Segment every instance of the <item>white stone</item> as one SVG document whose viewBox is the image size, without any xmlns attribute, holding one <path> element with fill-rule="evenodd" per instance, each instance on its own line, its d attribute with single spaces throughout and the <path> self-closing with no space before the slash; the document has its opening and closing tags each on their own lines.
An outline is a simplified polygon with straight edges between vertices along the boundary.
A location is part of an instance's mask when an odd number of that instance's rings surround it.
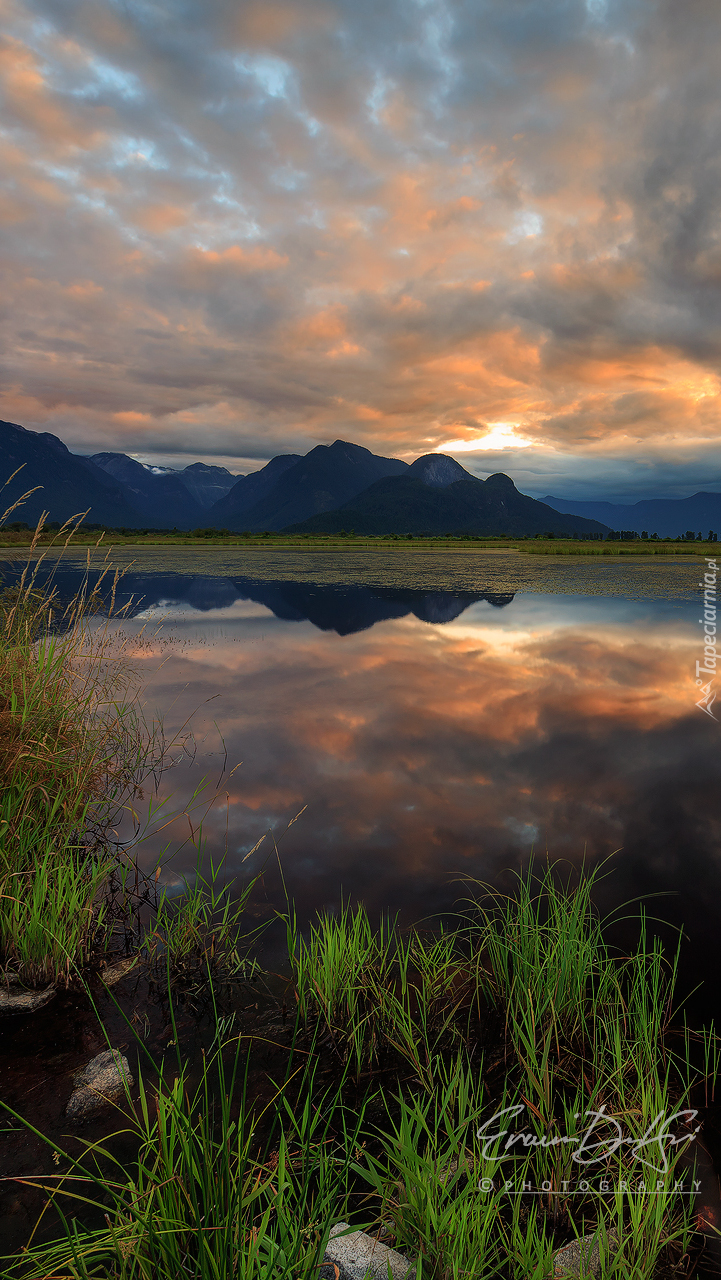
<svg viewBox="0 0 721 1280">
<path fill-rule="evenodd" d="M 571 1242 L 554 1255 L 554 1278 L 569 1280 L 575 1280 L 579 1275 L 582 1258 L 585 1263 L 586 1275 L 589 1268 L 594 1276 L 601 1276 L 601 1262 L 598 1232 Z M 614 1228 L 607 1233 L 608 1246 L 606 1254 L 608 1260 L 618 1249 L 618 1235 Z"/>
<path fill-rule="evenodd" d="M 335 1268 L 338 1267 L 338 1280 L 383 1280 L 402 1280 L 415 1270 L 415 1266 L 407 1257 L 383 1244 L 363 1231 L 351 1231 L 347 1223 L 340 1222 L 332 1228 L 328 1245 L 320 1273 L 320 1280 L 334 1280 Z M 349 1231 L 348 1235 L 341 1235 L 345 1231 Z"/>
<path fill-rule="evenodd" d="M 115 984 L 132 971 L 138 965 L 138 956 L 131 957 L 122 959 L 113 965 L 109 965 L 100 971 L 100 977 L 104 984 L 109 987 Z"/>
<path fill-rule="evenodd" d="M 107 1104 L 119 1100 L 125 1093 L 125 1081 L 131 1088 L 134 1083 L 127 1058 L 117 1050 L 107 1050 L 97 1056 L 74 1076 L 75 1089 L 68 1103 L 66 1113 L 69 1118 L 85 1118 L 96 1114 Z"/>
<path fill-rule="evenodd" d="M 0 974 L 0 1015 L 25 1014 L 33 1012 L 45 1006 L 56 994 L 56 988 L 51 985 L 42 990 L 23 988 L 17 975 L 13 973 Z"/>
</svg>

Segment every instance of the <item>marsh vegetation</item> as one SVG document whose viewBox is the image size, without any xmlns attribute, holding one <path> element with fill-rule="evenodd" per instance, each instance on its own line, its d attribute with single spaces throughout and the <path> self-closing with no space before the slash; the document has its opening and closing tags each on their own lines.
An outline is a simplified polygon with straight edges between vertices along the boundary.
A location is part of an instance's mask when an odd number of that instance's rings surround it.
<svg viewBox="0 0 721 1280">
<path fill-rule="evenodd" d="M 126 696 L 132 673 L 120 654 L 110 654 L 105 640 L 88 625 L 93 603 L 86 582 L 74 600 L 64 603 L 53 589 L 41 591 L 35 586 L 39 561 L 24 573 L 18 586 L 0 592 L 0 952 L 5 969 L 11 968 L 27 985 L 68 984 L 73 973 L 97 950 L 109 921 L 101 894 L 115 861 L 111 851 L 109 830 L 128 795 L 134 792 L 153 748 L 139 722 L 138 706 Z"/>
<path fill-rule="evenodd" d="M 693 1036 L 673 1014 L 675 967 L 639 918 L 637 945 L 629 954 L 613 954 L 592 904 L 594 875 L 572 878 L 551 865 L 522 876 L 507 896 L 473 884 L 456 931 L 400 931 L 388 920 L 373 929 L 362 907 L 319 918 L 303 940 L 290 909 L 285 917 L 289 949 L 283 1004 L 294 1004 L 266 1091 L 253 1090 L 252 1060 L 267 1050 L 267 1035 L 248 1036 L 216 1007 L 215 1034 L 197 1074 L 181 1058 L 154 1064 L 137 1038 L 138 1089 L 129 1091 L 115 1123 L 134 1141 L 137 1157 L 131 1168 L 113 1152 L 117 1133 L 77 1154 L 52 1142 L 58 1172 L 42 1180 L 57 1222 L 50 1239 L 30 1247 L 7 1273 L 23 1277 L 131 1278 L 312 1276 L 321 1263 L 331 1227 L 341 1219 L 363 1227 L 414 1259 L 417 1277 L 544 1277 L 552 1274 L 553 1254 L 567 1240 L 596 1232 L 607 1277 L 692 1276 L 702 1247 L 693 1189 L 695 1113 L 711 1101 L 719 1057 L 714 1031 Z M 635 1141 L 646 1139 L 659 1117 L 677 1117 L 667 1129 L 677 1141 L 638 1148 L 612 1141 L 619 1129 Z M 524 1131 L 512 1147 L 496 1134 Z"/>
<path fill-rule="evenodd" d="M 716 542 L 684 537 L 656 539 L 647 538 L 575 539 L 552 534 L 520 537 L 501 535 L 450 534 L 441 536 L 422 534 L 392 534 L 362 535 L 351 530 L 337 534 L 295 534 L 283 532 L 235 532 L 211 527 L 189 531 L 154 529 L 90 529 L 81 525 L 74 533 L 74 546 L 95 547 L 100 539 L 113 546 L 146 547 L 155 546 L 172 548 L 180 546 L 229 548 L 234 547 L 274 550 L 331 551 L 340 554 L 348 550 L 379 550 L 395 552 L 514 550 L 531 555 L 632 556 L 707 556 L 716 554 Z M 58 530 L 49 528 L 36 530 L 0 528 L 0 547 L 32 548 L 53 546 L 58 540 Z"/>
</svg>

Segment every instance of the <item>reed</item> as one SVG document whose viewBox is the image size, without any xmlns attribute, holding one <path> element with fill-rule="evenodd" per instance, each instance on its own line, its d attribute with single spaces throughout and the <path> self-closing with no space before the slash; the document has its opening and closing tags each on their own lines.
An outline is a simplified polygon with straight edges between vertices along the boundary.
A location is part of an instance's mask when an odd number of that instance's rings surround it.
<svg viewBox="0 0 721 1280">
<path fill-rule="evenodd" d="M 421 1275 L 492 1277 L 500 1274 L 505 1257 L 500 1230 L 502 1221 L 500 1198 L 479 1196 L 478 1183 L 490 1170 L 480 1151 L 475 1131 L 482 1113 L 482 1087 L 477 1073 L 460 1056 L 447 1067 L 440 1059 L 434 1061 L 435 1092 L 415 1097 L 403 1089 L 386 1102 L 387 1124 L 379 1127 L 377 1149 L 368 1153 L 355 1169 L 368 1187 L 368 1199 L 380 1223 L 392 1233 L 397 1248 L 419 1258 Z"/>
<path fill-rule="evenodd" d="M 30 986 L 48 982 L 67 985 L 73 966 L 83 962 L 100 942 L 108 917 L 99 903 L 114 861 L 109 833 L 125 803 L 162 754 L 162 743 L 146 726 L 132 693 L 133 668 L 114 641 L 109 625 L 99 626 L 91 618 L 99 593 L 90 586 L 90 555 L 82 584 L 72 600 L 62 601 L 52 579 L 41 589 L 37 582 L 44 555 L 36 540 L 18 585 L 0 593 L 0 962 Z M 105 564 L 99 580 L 107 580 L 111 616 L 119 577 Z M 74 530 L 70 525 L 59 534 L 66 546 Z"/>
<path fill-rule="evenodd" d="M 508 895 L 477 885 L 458 930 L 433 941 L 383 925 L 374 936 L 363 908 L 319 920 L 305 945 L 289 934 L 302 1023 L 329 1036 L 358 1074 L 360 1067 L 406 1082 L 401 1090 L 384 1097 L 385 1122 L 377 1124 L 375 1144 L 356 1170 L 366 1180 L 376 1217 L 398 1244 L 420 1258 L 424 1277 L 549 1275 L 552 1250 L 565 1240 L 597 1230 L 605 1248 L 613 1229 L 621 1242 L 608 1275 L 650 1277 L 680 1261 L 694 1241 L 693 1198 L 674 1188 L 678 1179 L 690 1187 L 689 1166 L 674 1147 L 668 1149 L 663 1195 L 656 1195 L 656 1173 L 647 1174 L 629 1143 L 613 1144 L 619 1126 L 627 1138 L 640 1140 L 658 1116 L 692 1108 L 693 1098 L 714 1085 L 719 1045 L 712 1031 L 701 1034 L 695 1068 L 688 1032 L 683 1053 L 673 1050 L 672 1016 L 678 955 L 666 956 L 639 913 L 637 946 L 630 955 L 617 955 L 608 946 L 592 900 L 599 871 L 574 877 L 549 864 L 538 870 L 531 865 Z M 503 1107 L 516 1107 L 529 1142 L 509 1158 L 498 1145 L 483 1154 L 474 1125 L 492 1120 Z M 574 1158 L 592 1124 L 602 1152 Z M 533 1200 L 501 1194 L 509 1177 L 513 1186 L 534 1185 Z M 598 1194 L 598 1177 L 607 1179 L 609 1194 Z M 373 1007 L 375 1041 L 366 1031 Z M 495 1026 L 491 1043 L 480 1029 Z M 484 1176 L 494 1185 L 479 1195 Z M 437 1001 L 438 1018 L 428 1017 Z"/>
<path fill-rule="evenodd" d="M 341 1061 L 351 1061 L 357 1075 L 395 1053 L 409 1062 L 426 1088 L 430 1086 L 430 1062 L 441 1047 L 456 1040 L 460 1033 L 454 1016 L 465 998 L 464 966 L 454 935 L 425 936 L 416 930 L 404 937 L 394 920 L 382 919 L 375 931 L 363 905 L 354 910 L 342 903 L 338 917 L 323 915 L 311 926 L 308 941 L 300 938 L 293 916 L 287 916 L 290 961 L 301 1019 L 308 1025 L 320 1025 Z"/>
<path fill-rule="evenodd" d="M 180 890 L 170 896 L 166 887 L 162 888 L 152 911 L 152 920 L 139 947 L 149 967 L 157 973 L 168 966 L 176 978 L 200 975 L 204 979 L 220 971 L 227 977 L 240 976 L 246 979 L 259 969 L 251 951 L 253 943 L 265 927 L 264 923 L 249 930 L 243 919 L 253 891 L 262 873 L 258 873 L 238 893 L 234 880 L 227 881 L 224 875 L 225 854 L 217 864 L 211 857 L 205 870 L 201 824 L 198 829 L 198 859 L 194 875 L 182 878 Z"/>
<path fill-rule="evenodd" d="M 359 1073 L 366 1061 L 372 1061 L 377 1057 L 379 1031 L 384 1017 L 378 1006 L 378 996 L 387 987 L 397 948 L 397 931 L 394 923 L 382 920 L 377 931 L 372 926 L 364 909 L 352 912 L 348 904 L 341 904 L 340 917 L 324 916 L 311 928 L 308 943 L 299 938 L 291 953 L 291 958 L 300 1014 L 305 1019 L 315 1016 L 321 1020 L 331 1044 L 342 1057 L 350 1055 Z"/>
<path fill-rule="evenodd" d="M 252 1043 L 219 1017 L 214 1044 L 204 1056 L 197 1085 L 179 1056 L 176 1070 L 155 1064 L 124 1109 L 139 1155 L 132 1166 L 114 1156 L 112 1141 L 90 1145 L 81 1160 L 58 1150 L 64 1172 L 41 1181 L 60 1220 L 54 1241 L 34 1244 L 5 1271 L 9 1280 L 165 1280 L 180 1275 L 217 1280 L 243 1275 L 257 1280 L 308 1280 L 318 1273 L 331 1226 L 341 1218 L 378 1232 L 416 1260 L 416 1280 L 548 1278 L 555 1250 L 572 1239 L 596 1233 L 607 1275 L 622 1280 L 691 1275 L 699 1249 L 692 1198 L 677 1189 L 689 1185 L 692 1167 L 682 1150 L 670 1149 L 662 1189 L 628 1144 L 612 1144 L 615 1123 L 639 1139 L 656 1116 L 688 1107 L 718 1063 L 718 1044 L 711 1030 L 700 1037 L 695 1070 L 690 1032 L 683 1053 L 669 1048 L 676 970 L 640 916 L 638 943 L 629 955 L 611 951 L 592 905 L 593 875 L 573 881 L 547 865 L 520 877 L 511 895 L 477 892 L 457 933 L 405 934 L 385 919 L 374 932 L 362 907 L 319 920 L 303 943 L 291 908 L 285 916 L 299 1002 L 287 1065 L 264 1108 L 256 1102 L 249 1068 Z M 603 1147 L 575 1160 L 593 1113 L 604 1115 L 614 1122 L 593 1136 Z M 488 1134 L 523 1129 L 529 1138 L 509 1150 Z M 371 1000 L 379 1013 L 375 1044 L 367 1031 Z M 508 1107 L 518 1108 L 518 1123 L 497 1118 Z M 169 946 L 164 953 L 170 993 L 173 962 Z M 483 1022 L 477 1011 L 484 1000 L 495 1023 Z M 512 1194 L 526 1183 L 534 1188 L 533 1196 Z M 478 1044 L 490 1025 L 499 1035 Z"/>
</svg>

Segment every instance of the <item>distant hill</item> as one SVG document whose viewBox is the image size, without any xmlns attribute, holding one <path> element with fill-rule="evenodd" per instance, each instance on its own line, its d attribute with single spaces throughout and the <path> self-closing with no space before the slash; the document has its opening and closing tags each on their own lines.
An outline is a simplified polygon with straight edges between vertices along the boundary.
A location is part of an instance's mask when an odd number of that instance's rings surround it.
<svg viewBox="0 0 721 1280">
<path fill-rule="evenodd" d="M 519 536 L 548 532 L 565 536 L 604 534 L 607 527 L 598 521 L 560 514 L 547 505 L 518 492 L 512 480 L 500 472 L 481 482 L 451 458 L 444 455 L 430 454 L 417 459 L 403 474 L 380 479 L 337 509 L 289 526 L 288 532 L 339 532 L 344 529 L 363 534 L 442 534 L 462 533 Z"/>
<path fill-rule="evenodd" d="M 246 477 L 207 513 L 210 519 L 218 526 L 236 530 L 280 530 L 324 512 L 331 512 L 383 478 L 398 476 L 408 470 L 408 464 L 399 460 L 379 457 L 363 447 L 337 439 L 331 446 L 320 445 L 284 469 L 270 488 L 250 505 L 245 505 L 244 499 L 248 491 L 246 482 L 255 477 Z M 241 500 L 231 512 L 236 492 Z M 260 478 L 271 467 L 272 463 L 257 474 Z"/>
<path fill-rule="evenodd" d="M 149 527 L 191 529 L 207 524 L 207 516 L 203 509 L 192 496 L 180 477 L 180 473 L 149 470 L 140 463 L 122 453 L 102 452 L 80 461 L 92 463 L 125 487 L 130 501 L 140 514 L 142 524 Z"/>
<path fill-rule="evenodd" d="M 182 469 L 175 468 L 146 466 L 146 469 L 155 475 L 172 475 L 177 476 L 200 508 L 209 508 L 228 493 L 240 478 L 223 467 L 198 463 L 194 463 Z"/>
<path fill-rule="evenodd" d="M 616 504 L 600 501 L 576 501 L 547 496 L 544 502 L 559 512 L 600 520 L 614 530 L 632 530 L 640 534 L 644 530 L 651 534 L 655 533 L 662 537 L 675 537 L 689 530 L 702 533 L 705 537 L 710 529 L 721 534 L 721 493 L 699 492 L 685 499 L 652 499 L 640 501 L 632 505 Z"/>
<path fill-rule="evenodd" d="M 144 523 L 126 488 L 112 479 L 106 472 L 88 460 L 75 457 L 58 438 L 51 434 L 28 431 L 18 424 L 0 422 L 0 486 L 19 468 L 23 468 L 8 487 L 0 493 L 0 514 L 25 492 L 36 486 L 42 486 L 9 518 L 35 524 L 44 510 L 49 512 L 49 520 L 63 522 L 74 515 L 89 510 L 87 522 L 123 527 L 139 527 Z"/>
</svg>

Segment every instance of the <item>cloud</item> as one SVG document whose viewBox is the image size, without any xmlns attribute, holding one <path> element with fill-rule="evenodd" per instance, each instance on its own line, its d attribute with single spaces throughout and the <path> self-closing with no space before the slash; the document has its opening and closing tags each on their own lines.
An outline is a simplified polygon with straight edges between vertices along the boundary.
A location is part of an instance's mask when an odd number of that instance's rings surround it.
<svg viewBox="0 0 721 1280">
<path fill-rule="evenodd" d="M 199 457 L 249 463 L 344 436 L 382 452 L 410 458 L 451 441 L 479 439 L 496 423 L 511 423 L 552 475 L 561 457 L 590 497 L 604 475 L 622 474 L 639 497 L 660 473 L 686 493 L 721 462 L 719 414 L 721 246 L 717 216 L 721 182 L 716 80 L 721 32 L 714 0 L 643 0 L 587 6 L 578 0 L 392 1 L 381 9 L 332 0 L 242 5 L 213 0 L 201 8 L 116 6 L 109 0 L 5 0 L 0 68 L 5 96 L 0 193 L 4 418 L 58 434 L 78 452 L 120 448 L 159 460 Z M 522 481 L 532 461 L 529 447 L 519 459 L 510 443 L 499 452 L 503 468 Z"/>
</svg>

